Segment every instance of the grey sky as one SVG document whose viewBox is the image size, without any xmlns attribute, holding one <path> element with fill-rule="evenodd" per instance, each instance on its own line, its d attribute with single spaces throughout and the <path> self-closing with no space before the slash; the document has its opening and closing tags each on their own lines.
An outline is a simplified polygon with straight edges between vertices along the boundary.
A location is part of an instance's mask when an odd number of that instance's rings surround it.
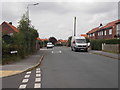
<svg viewBox="0 0 120 90">
<path fill-rule="evenodd" d="M 118 3 L 116 2 L 39 2 L 39 5 L 35 6 L 31 6 L 29 7 L 30 11 L 30 20 L 32 21 L 32 25 L 34 25 L 36 29 L 38 29 L 40 39 L 41 38 L 48 38 L 51 36 L 53 36 L 57 38 L 58 39 L 66 39 L 73 34 L 73 19 L 75 15 L 77 18 L 77 35 L 83 34 L 87 32 L 93 28 L 99 26 L 100 23 L 107 24 L 107 23 L 118 19 Z M 4 21 L 8 21 L 6 22 L 12 21 L 13 23 L 13 25 L 17 26 L 18 24 L 18 22 L 25 11 L 28 4 L 27 2 L 3 2 L 2 5 L 2 20 L 0 20 L 1 24 Z M 31 4 L 36 2 L 28 2 L 31 3 Z"/>
</svg>

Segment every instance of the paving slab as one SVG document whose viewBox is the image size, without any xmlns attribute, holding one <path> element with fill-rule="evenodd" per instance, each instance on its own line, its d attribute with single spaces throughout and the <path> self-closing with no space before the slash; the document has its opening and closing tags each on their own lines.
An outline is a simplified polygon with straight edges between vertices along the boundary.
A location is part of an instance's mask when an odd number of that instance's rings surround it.
<svg viewBox="0 0 120 90">
<path fill-rule="evenodd" d="M 116 59 L 120 59 L 120 54 L 111 53 L 102 51 L 93 50 L 89 51 L 94 54 L 97 54 L 105 56 Z"/>
<path fill-rule="evenodd" d="M 44 55 L 43 51 L 41 51 L 43 52 L 39 51 L 33 55 L 30 56 L 24 59 L 14 63 L 0 66 L 0 78 L 3 77 L 10 76 L 16 74 L 18 74 L 25 71 L 37 66 L 38 65 L 40 64 L 41 60 L 42 59 Z"/>
</svg>

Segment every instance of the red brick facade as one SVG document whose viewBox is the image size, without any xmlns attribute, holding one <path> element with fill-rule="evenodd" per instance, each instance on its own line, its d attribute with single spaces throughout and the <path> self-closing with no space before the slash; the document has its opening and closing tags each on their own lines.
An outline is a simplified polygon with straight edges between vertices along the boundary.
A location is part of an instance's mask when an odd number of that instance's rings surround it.
<svg viewBox="0 0 120 90">
<path fill-rule="evenodd" d="M 95 28 L 91 30 L 87 33 L 89 39 L 109 39 L 116 38 L 118 36 L 117 32 L 119 31 L 117 27 L 118 23 L 120 26 L 120 20 L 116 20 L 116 21 L 111 22 L 104 26 Z"/>
<path fill-rule="evenodd" d="M 10 24 L 6 22 L 3 22 L 0 26 L 0 27 L 2 30 L 2 34 L 5 35 L 3 34 L 11 35 L 15 33 L 15 32 L 19 32 L 19 30 L 17 28 Z"/>
</svg>

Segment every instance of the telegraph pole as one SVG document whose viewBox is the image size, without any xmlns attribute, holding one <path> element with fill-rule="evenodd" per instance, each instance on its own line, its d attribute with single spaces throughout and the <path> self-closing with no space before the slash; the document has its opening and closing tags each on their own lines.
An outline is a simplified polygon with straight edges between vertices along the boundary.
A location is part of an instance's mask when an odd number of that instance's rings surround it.
<svg viewBox="0 0 120 90">
<path fill-rule="evenodd" d="M 74 36 L 76 36 L 76 17 L 74 17 Z"/>
</svg>

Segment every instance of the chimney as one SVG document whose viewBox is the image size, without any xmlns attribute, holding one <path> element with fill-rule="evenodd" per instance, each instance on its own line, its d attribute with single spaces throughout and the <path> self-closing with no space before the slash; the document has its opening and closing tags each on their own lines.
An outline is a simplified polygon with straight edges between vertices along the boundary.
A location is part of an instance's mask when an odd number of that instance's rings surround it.
<svg viewBox="0 0 120 90">
<path fill-rule="evenodd" d="M 12 22 L 10 22 L 8 23 L 12 25 Z"/>
<path fill-rule="evenodd" d="M 100 25 L 101 26 L 103 26 L 101 22 Z"/>
</svg>

